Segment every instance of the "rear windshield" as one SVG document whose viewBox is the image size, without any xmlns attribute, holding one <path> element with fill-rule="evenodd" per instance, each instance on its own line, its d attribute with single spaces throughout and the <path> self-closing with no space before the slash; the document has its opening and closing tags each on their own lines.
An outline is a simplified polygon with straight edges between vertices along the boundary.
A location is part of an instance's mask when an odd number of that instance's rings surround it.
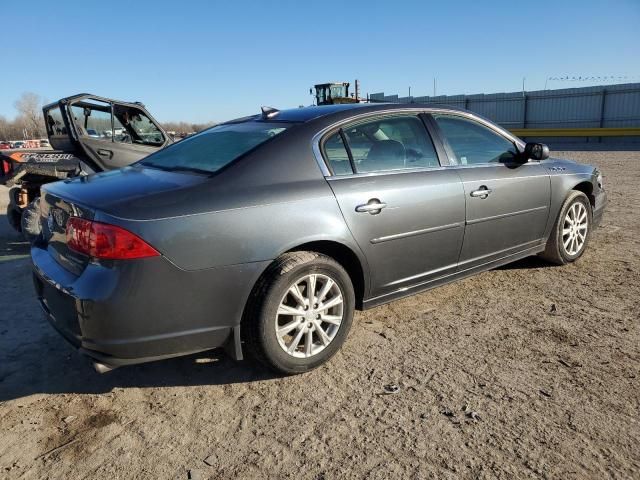
<svg viewBox="0 0 640 480">
<path fill-rule="evenodd" d="M 282 124 L 254 122 L 246 122 L 235 124 L 221 125 L 187 138 L 145 158 L 138 164 L 160 169 L 174 171 L 191 171 L 205 173 L 214 173 L 245 153 L 287 129 L 291 124 Z"/>
</svg>

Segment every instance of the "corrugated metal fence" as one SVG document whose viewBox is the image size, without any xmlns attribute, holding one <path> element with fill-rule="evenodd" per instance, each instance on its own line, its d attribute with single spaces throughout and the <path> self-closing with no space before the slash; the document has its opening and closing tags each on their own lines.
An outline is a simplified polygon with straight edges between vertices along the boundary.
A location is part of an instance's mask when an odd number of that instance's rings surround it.
<svg viewBox="0 0 640 480">
<path fill-rule="evenodd" d="M 401 97 L 376 93 L 369 96 L 371 102 L 420 103 L 460 107 L 477 113 L 492 120 L 508 129 L 603 128 L 640 127 L 640 83 L 550 90 L 488 94 L 441 96 Z M 601 141 L 605 142 L 620 141 L 618 137 L 601 138 L 597 137 L 557 137 L 553 141 Z M 640 137 L 625 137 L 625 141 L 640 141 Z"/>
</svg>

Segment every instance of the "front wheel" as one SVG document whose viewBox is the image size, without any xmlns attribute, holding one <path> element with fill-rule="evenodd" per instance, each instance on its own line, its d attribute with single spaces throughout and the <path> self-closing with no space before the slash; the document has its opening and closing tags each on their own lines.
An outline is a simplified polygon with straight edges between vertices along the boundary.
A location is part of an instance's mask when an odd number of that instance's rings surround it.
<svg viewBox="0 0 640 480">
<path fill-rule="evenodd" d="M 352 283 L 349 276 L 342 266 L 330 257 L 314 252 L 290 252 L 279 257 L 267 270 L 254 290 L 243 321 L 243 332 L 251 353 L 258 359 L 279 372 L 290 374 L 306 372 L 329 360 L 339 349 L 344 342 L 351 326 L 355 307 L 355 298 Z"/>
<path fill-rule="evenodd" d="M 576 261 L 584 253 L 591 233 L 592 223 L 592 210 L 588 197 L 581 191 L 572 191 L 565 200 L 555 223 L 544 251 L 540 256 L 552 263 L 561 265 Z"/>
</svg>

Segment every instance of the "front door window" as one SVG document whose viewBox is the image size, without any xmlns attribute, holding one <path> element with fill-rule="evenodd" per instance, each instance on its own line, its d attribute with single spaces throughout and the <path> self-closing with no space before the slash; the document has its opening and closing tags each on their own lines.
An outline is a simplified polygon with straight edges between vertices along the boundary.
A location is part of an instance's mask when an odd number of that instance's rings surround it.
<svg viewBox="0 0 640 480">
<path fill-rule="evenodd" d="M 459 116 L 435 114 L 433 116 L 450 148 L 455 155 L 458 165 L 468 165 L 492 163 L 508 163 L 513 161 L 517 155 L 517 151 L 513 142 L 490 129 L 474 121 Z"/>
<path fill-rule="evenodd" d="M 164 136 L 160 130 L 143 111 L 130 107 L 115 106 L 114 111 L 114 116 L 122 126 L 121 131 L 114 136 L 115 141 L 123 143 L 130 143 L 142 145 L 157 146 L 161 146 L 164 142 Z"/>
</svg>

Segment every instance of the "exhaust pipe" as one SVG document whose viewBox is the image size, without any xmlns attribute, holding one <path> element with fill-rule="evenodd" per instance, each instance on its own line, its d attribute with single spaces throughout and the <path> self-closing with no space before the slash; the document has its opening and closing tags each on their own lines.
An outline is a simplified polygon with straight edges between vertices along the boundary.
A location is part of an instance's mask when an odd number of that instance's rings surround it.
<svg viewBox="0 0 640 480">
<path fill-rule="evenodd" d="M 96 372 L 102 374 L 109 372 L 113 370 L 118 367 L 108 365 L 94 361 L 92 362 L 93 366 Z"/>
</svg>

